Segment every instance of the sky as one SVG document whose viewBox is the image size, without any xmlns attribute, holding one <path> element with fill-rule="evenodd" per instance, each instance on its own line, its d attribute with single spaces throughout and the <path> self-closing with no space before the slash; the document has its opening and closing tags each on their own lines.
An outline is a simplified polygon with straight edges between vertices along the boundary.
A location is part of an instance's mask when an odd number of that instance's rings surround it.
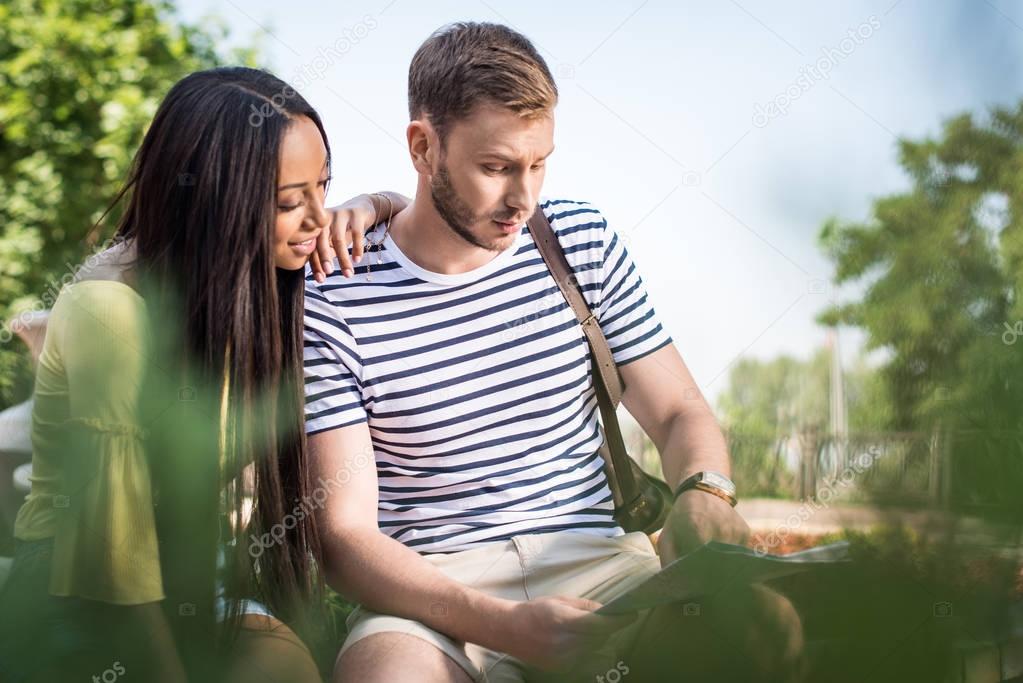
<svg viewBox="0 0 1023 683">
<path fill-rule="evenodd" d="M 357 0 L 340 4 L 293 0 L 178 0 L 179 15 L 187 22 L 210 26 L 218 20 L 231 31 L 224 46 L 260 44 L 267 65 L 304 95 L 322 115 L 335 157 L 330 201 L 336 204 L 357 193 L 388 189 L 413 195 L 416 180 L 405 145 L 407 65 L 419 44 L 441 25 L 460 20 L 493 21 L 511 26 L 531 38 L 550 66 L 559 86 L 554 155 L 549 159 L 544 195 L 593 202 L 626 241 L 659 315 L 703 392 L 713 401 L 727 386 L 729 369 L 741 358 L 771 359 L 783 354 L 806 359 L 825 343 L 826 331 L 814 319 L 829 303 L 855 297 L 861 286 L 834 287 L 832 266 L 816 243 L 825 220 L 868 221 L 873 200 L 910 187 L 897 162 L 898 140 L 939 135 L 943 120 L 967 111 L 981 115 L 994 105 L 1014 106 L 1023 95 L 1023 3 L 1012 0 L 863 0 L 852 2 L 630 0 L 610 3 L 483 0 L 415 2 L 408 0 Z M 839 337 L 847 364 L 861 350 L 865 338 L 857 329 L 841 328 Z"/>
</svg>

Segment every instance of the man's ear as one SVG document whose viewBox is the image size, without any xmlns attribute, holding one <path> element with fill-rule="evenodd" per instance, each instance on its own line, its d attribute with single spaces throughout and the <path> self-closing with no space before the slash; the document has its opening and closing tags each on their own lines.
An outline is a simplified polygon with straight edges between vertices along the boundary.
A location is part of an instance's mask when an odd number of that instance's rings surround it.
<svg viewBox="0 0 1023 683">
<path fill-rule="evenodd" d="M 406 132 L 409 151 L 414 167 L 419 174 L 430 176 L 434 175 L 434 167 L 433 163 L 436 159 L 438 140 L 432 125 L 425 118 L 412 121 L 408 126 Z"/>
</svg>

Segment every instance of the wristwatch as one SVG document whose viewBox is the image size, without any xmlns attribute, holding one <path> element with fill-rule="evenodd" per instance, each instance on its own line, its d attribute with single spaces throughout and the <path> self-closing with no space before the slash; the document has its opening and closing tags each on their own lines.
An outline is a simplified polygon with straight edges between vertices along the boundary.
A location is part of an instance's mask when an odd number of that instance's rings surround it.
<svg viewBox="0 0 1023 683">
<path fill-rule="evenodd" d="M 683 492 L 690 489 L 696 489 L 720 497 L 734 507 L 737 503 L 735 484 L 727 477 L 720 473 L 712 471 L 701 471 L 683 480 L 675 490 L 674 495 L 675 500 Z"/>
</svg>

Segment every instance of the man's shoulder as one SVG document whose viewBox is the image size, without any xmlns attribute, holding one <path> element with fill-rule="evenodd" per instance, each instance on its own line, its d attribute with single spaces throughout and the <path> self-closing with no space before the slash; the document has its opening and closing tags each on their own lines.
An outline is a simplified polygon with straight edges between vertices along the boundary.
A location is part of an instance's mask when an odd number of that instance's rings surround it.
<svg viewBox="0 0 1023 683">
<path fill-rule="evenodd" d="M 540 205 L 564 249 L 602 248 L 607 224 L 600 210 L 590 202 L 566 199 L 542 198 Z"/>
<path fill-rule="evenodd" d="M 307 331 L 326 332 L 336 335 L 339 330 L 348 336 L 352 334 L 344 314 L 344 305 L 347 295 L 345 289 L 350 280 L 342 276 L 339 269 L 335 269 L 334 273 L 328 276 L 323 283 L 318 283 L 311 275 L 311 271 L 307 270 L 305 281 L 304 302 L 304 320 Z"/>
<path fill-rule="evenodd" d="M 325 305 L 330 305 L 332 298 L 331 294 L 336 288 L 335 284 L 331 282 L 331 278 L 328 276 L 324 283 L 318 283 L 311 274 L 311 268 L 307 265 L 304 275 L 304 292 L 305 304 L 307 311 L 310 307 L 315 308 Z"/>
<path fill-rule="evenodd" d="M 539 202 L 541 207 L 548 219 L 555 228 L 594 223 L 600 225 L 604 223 L 603 216 L 597 207 L 587 201 L 560 198 L 544 197 Z"/>
</svg>

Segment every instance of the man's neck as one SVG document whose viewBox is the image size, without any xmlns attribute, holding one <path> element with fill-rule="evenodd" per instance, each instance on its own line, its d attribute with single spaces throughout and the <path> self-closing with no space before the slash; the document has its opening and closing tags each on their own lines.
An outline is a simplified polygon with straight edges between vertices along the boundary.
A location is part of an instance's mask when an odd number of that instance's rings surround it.
<svg viewBox="0 0 1023 683">
<path fill-rule="evenodd" d="M 436 210 L 427 192 L 419 191 L 414 201 L 403 211 L 392 219 L 391 229 L 388 234 L 404 255 L 421 268 L 435 273 L 448 275 L 465 273 L 481 267 L 496 257 L 498 253 L 472 245 L 451 229 Z"/>
</svg>

